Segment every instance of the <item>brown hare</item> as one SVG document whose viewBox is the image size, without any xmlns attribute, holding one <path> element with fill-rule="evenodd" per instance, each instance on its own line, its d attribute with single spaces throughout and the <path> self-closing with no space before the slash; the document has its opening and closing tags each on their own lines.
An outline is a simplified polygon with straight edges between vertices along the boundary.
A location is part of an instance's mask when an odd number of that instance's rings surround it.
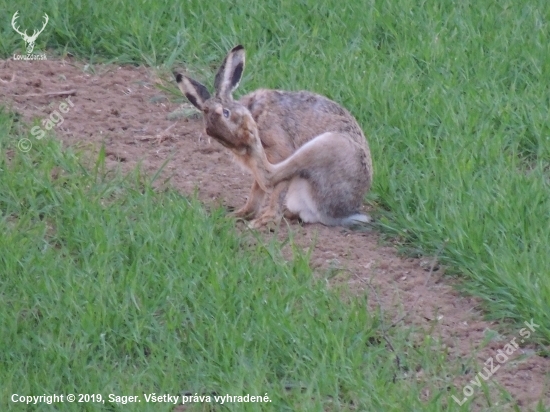
<svg viewBox="0 0 550 412">
<path fill-rule="evenodd" d="M 189 101 L 203 113 L 207 133 L 233 153 L 237 161 L 253 174 L 254 181 L 246 204 L 233 214 L 238 217 L 253 218 L 252 227 L 259 227 L 272 222 L 278 222 L 282 216 L 298 217 L 305 222 L 347 226 L 370 221 L 369 216 L 359 213 L 363 198 L 371 185 L 373 173 L 370 151 L 365 137 L 358 123 L 348 111 L 326 97 L 306 91 L 296 92 L 260 89 L 244 96 L 238 101 L 233 100 L 232 93 L 240 83 L 245 63 L 245 49 L 239 44 L 229 52 L 218 71 L 214 80 L 215 95 L 211 96 L 204 84 L 175 72 L 179 88 Z"/>
</svg>

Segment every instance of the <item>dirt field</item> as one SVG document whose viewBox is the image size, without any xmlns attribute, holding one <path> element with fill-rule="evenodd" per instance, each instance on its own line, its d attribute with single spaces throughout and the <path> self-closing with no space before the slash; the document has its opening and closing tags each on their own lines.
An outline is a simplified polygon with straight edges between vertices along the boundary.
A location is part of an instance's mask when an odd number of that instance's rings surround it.
<svg viewBox="0 0 550 412">
<path fill-rule="evenodd" d="M 233 161 L 224 148 L 204 135 L 201 118 L 174 118 L 170 114 L 179 107 L 155 87 L 156 76 L 144 67 L 94 66 L 94 73 L 82 63 L 73 61 L 0 61 L 0 104 L 6 104 L 27 122 L 37 119 L 46 119 L 68 96 L 48 94 L 73 90 L 64 121 L 55 127 L 55 133 L 67 145 L 89 146 L 92 150 L 105 142 L 109 166 L 119 166 L 128 171 L 141 161 L 143 171 L 154 173 L 170 157 L 163 176 L 170 177 L 172 186 L 183 193 L 191 193 L 197 188 L 200 199 L 207 204 L 217 203 L 236 208 L 244 204 L 252 180 Z M 402 324 L 413 325 L 438 337 L 448 346 L 451 359 L 477 358 L 476 364 L 481 371 L 486 360 L 518 334 L 515 332 L 491 341 L 486 348 L 479 350 L 488 329 L 497 330 L 499 326 L 481 319 L 479 302 L 472 298 L 460 296 L 452 287 L 452 278 L 444 276 L 444 268 L 437 265 L 431 272 L 432 259 L 416 259 L 399 257 L 391 245 L 381 245 L 379 234 L 373 231 L 360 232 L 320 226 L 292 224 L 291 228 L 298 243 L 305 248 L 311 246 L 313 239 L 317 239 L 312 256 L 312 265 L 319 272 L 329 269 L 338 269 L 337 282 L 348 282 L 353 291 L 368 290 L 371 303 L 375 306 L 380 305 L 389 324 L 402 318 Z M 531 347 L 521 344 L 521 349 L 488 380 L 490 386 L 499 385 L 511 393 L 521 410 L 529 410 L 542 395 L 550 405 L 550 391 L 548 379 L 550 360 L 536 355 Z M 467 371 L 463 376 L 450 377 L 459 392 L 474 377 L 475 371 Z"/>
</svg>

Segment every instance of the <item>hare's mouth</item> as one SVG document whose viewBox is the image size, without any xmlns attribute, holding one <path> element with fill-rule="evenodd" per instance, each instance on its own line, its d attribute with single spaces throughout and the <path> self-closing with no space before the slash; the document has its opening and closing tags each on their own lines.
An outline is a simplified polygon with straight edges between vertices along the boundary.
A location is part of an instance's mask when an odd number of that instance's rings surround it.
<svg viewBox="0 0 550 412">
<path fill-rule="evenodd" d="M 212 132 L 212 130 L 207 127 L 206 130 L 207 135 L 211 136 L 212 137 L 225 147 L 230 149 L 234 148 L 234 145 L 223 137 Z"/>
</svg>

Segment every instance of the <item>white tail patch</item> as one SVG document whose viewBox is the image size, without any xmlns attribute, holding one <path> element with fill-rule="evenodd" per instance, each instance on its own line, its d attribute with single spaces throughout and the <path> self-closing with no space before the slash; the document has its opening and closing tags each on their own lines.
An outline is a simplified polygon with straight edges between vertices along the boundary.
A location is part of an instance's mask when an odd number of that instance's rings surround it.
<svg viewBox="0 0 550 412">
<path fill-rule="evenodd" d="M 321 222 L 321 218 L 318 210 L 318 206 L 311 195 L 311 187 L 308 181 L 302 178 L 295 178 L 291 180 L 286 197 L 286 206 L 290 212 L 300 216 L 301 220 L 307 223 Z"/>
</svg>

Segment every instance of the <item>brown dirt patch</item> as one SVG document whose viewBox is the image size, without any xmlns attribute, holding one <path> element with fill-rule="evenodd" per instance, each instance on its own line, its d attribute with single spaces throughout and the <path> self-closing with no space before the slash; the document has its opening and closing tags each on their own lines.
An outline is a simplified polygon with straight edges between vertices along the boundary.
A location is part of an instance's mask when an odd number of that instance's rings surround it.
<svg viewBox="0 0 550 412">
<path fill-rule="evenodd" d="M 68 145 L 88 144 L 96 148 L 102 141 L 106 146 L 108 167 L 120 166 L 124 170 L 131 170 L 139 161 L 144 172 L 155 173 L 167 159 L 171 158 L 164 171 L 164 177 L 171 177 L 172 186 L 185 193 L 191 193 L 196 189 L 201 200 L 208 204 L 214 202 L 237 208 L 244 204 L 252 178 L 240 169 L 222 147 L 205 136 L 200 119 L 167 120 L 167 116 L 179 107 L 155 87 L 156 76 L 144 67 L 95 66 L 93 72 L 83 64 L 72 60 L 23 62 L 9 60 L 0 62 L 0 101 L 20 114 L 25 121 L 48 118 L 65 98 L 45 93 L 75 90 L 76 94 L 70 98 L 74 105 L 53 132 Z M 430 272 L 431 260 L 399 257 L 394 247 L 381 245 L 379 234 L 372 231 L 360 232 L 314 225 L 301 226 L 293 223 L 290 227 L 297 243 L 304 248 L 314 247 L 311 263 L 318 273 L 337 273 L 333 281 L 347 283 L 354 292 L 368 291 L 373 307 L 381 306 L 388 324 L 407 314 L 402 323 L 416 327 L 420 334 L 430 334 L 447 346 L 450 361 L 466 364 L 466 359 L 474 359 L 469 364 L 482 371 L 484 362 L 519 333 L 513 332 L 504 337 L 496 335 L 485 348 L 481 348 L 488 333 L 500 328 L 495 323 L 484 321 L 480 313 L 480 302 L 473 298 L 459 295 L 442 267 Z M 534 408 L 540 398 L 550 405 L 549 371 L 550 359 L 537 356 L 528 344 L 520 344 L 520 349 L 488 380 L 489 386 L 499 386 L 510 393 L 513 399 L 505 405 L 493 405 L 494 410 L 508 410 L 516 403 L 522 411 Z M 459 392 L 475 376 L 476 370 L 466 370 L 460 377 L 442 377 L 443 384 L 455 386 Z M 474 410 L 489 410 L 480 389 L 476 389 Z"/>
</svg>

